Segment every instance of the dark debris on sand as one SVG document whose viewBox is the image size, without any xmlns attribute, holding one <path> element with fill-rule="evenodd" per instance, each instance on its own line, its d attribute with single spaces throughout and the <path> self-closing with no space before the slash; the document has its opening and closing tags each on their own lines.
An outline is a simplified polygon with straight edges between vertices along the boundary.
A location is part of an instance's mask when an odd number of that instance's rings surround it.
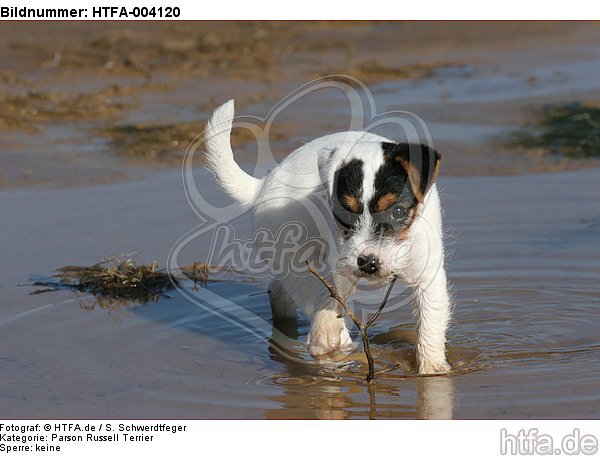
<svg viewBox="0 0 600 456">
<path fill-rule="evenodd" d="M 570 104 L 546 106 L 536 117 L 536 123 L 531 128 L 516 132 L 509 139 L 510 145 L 529 149 L 539 149 L 573 158 L 587 158 L 600 156 L 600 107 L 578 103 L 568 103 Z"/>
<path fill-rule="evenodd" d="M 202 262 L 197 262 L 191 265 L 183 266 L 177 274 L 172 274 L 160 268 L 156 260 L 149 264 L 138 265 L 128 257 L 106 259 L 92 266 L 66 266 L 58 269 L 58 274 L 47 280 L 37 280 L 32 285 L 47 287 L 31 293 L 36 294 L 59 289 L 69 289 L 92 294 L 96 296 L 126 300 L 143 304 L 148 302 L 155 301 L 167 291 L 178 285 L 181 279 L 189 279 L 203 287 L 209 280 L 209 272 L 216 270 L 223 270 L 224 268 L 210 266 Z"/>
</svg>

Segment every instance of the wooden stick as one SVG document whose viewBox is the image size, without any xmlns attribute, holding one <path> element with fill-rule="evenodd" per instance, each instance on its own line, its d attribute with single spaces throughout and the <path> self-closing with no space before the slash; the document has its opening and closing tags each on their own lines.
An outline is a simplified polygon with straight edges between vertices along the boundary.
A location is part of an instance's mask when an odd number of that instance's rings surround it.
<svg viewBox="0 0 600 456">
<path fill-rule="evenodd" d="M 397 276 L 394 276 L 389 286 L 383 301 L 378 309 L 371 319 L 366 323 L 365 327 L 367 328 L 371 326 L 378 317 L 385 306 L 391 293 L 393 287 L 397 279 Z"/>
<path fill-rule="evenodd" d="M 368 373 L 366 379 L 369 384 L 375 377 L 376 373 L 374 367 L 374 361 L 370 349 L 367 330 L 375 321 L 387 303 L 389 296 L 398 276 L 394 276 L 389 286 L 383 301 L 376 312 L 370 320 L 365 324 L 353 313 L 346 301 L 350 293 L 348 293 L 343 299 L 339 294 L 335 287 L 321 274 L 312 268 L 308 259 L 306 262 L 309 272 L 322 282 L 328 290 L 331 297 L 339 303 L 345 311 L 347 316 L 352 320 L 359 331 L 361 335 L 364 350 L 368 365 Z M 356 282 L 351 289 L 351 290 L 356 286 Z"/>
</svg>

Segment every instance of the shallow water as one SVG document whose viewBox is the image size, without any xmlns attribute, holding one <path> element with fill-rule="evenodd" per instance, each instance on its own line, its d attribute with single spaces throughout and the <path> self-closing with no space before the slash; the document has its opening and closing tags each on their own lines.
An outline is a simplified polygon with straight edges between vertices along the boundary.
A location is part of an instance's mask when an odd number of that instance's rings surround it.
<svg viewBox="0 0 600 456">
<path fill-rule="evenodd" d="M 5 235 L 15 241 L 2 247 L 15 264 L 3 265 L 2 277 L 12 277 L 2 283 L 0 366 L 0 407 L 7 417 L 102 418 L 502 418 L 597 418 L 600 407 L 599 363 L 600 278 L 600 170 L 509 177 L 447 178 L 440 181 L 450 252 L 448 268 L 456 305 L 447 354 L 455 369 L 449 376 L 421 377 L 412 374 L 414 332 L 408 305 L 383 313 L 371 331 L 375 355 L 385 365 L 401 363 L 403 367 L 382 376 L 370 387 L 365 383 L 360 351 L 342 361 L 320 364 L 311 359 L 303 346 L 308 322 L 273 328 L 264 280 L 215 282 L 200 290 L 185 282 L 182 291 L 145 305 L 124 305 L 110 313 L 105 309 L 82 310 L 80 299 L 93 304 L 91 296 L 75 296 L 67 290 L 28 296 L 32 286 L 14 286 L 33 266 L 39 271 L 50 270 L 58 257 L 63 265 L 82 258 L 92 262 L 127 245 L 161 260 L 174 241 L 197 222 L 180 195 L 177 172 L 146 181 L 80 190 L 36 192 L 20 191 L 0 196 L 2 213 L 12 213 L 5 226 Z M 117 239 L 127 233 L 139 233 L 134 242 Z M 166 212 L 174 222 L 168 226 L 158 223 Z M 68 204 L 72 215 L 60 216 L 58 208 Z M 22 219 L 36 219 L 41 223 L 23 228 Z M 100 210 L 107 201 L 115 201 L 108 213 Z M 238 220 L 241 237 L 248 221 Z M 186 255 L 203 256 L 197 248 Z M 97 240 L 90 244 L 81 233 Z M 279 331 L 296 341 L 278 337 Z M 52 238 L 40 236 L 44 229 Z"/>
</svg>

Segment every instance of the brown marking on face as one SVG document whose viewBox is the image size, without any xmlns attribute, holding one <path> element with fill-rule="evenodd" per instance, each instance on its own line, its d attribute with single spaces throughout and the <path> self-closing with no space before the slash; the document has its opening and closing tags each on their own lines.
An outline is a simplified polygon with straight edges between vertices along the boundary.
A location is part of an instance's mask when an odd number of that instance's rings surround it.
<svg viewBox="0 0 600 456">
<path fill-rule="evenodd" d="M 395 204 L 399 197 L 396 193 L 389 192 L 380 197 L 375 206 L 377 212 L 384 212 L 390 208 L 394 204 Z"/>
<path fill-rule="evenodd" d="M 409 182 L 413 191 L 413 192 L 419 203 L 424 201 L 425 194 L 429 188 L 430 185 L 436 180 L 439 170 L 441 160 L 441 156 L 436 153 L 436 158 L 432 175 L 428 178 L 423 176 L 421 171 L 411 164 L 401 156 L 396 156 L 395 160 L 402 165 L 407 174 Z"/>
<path fill-rule="evenodd" d="M 350 195 L 344 195 L 339 199 L 344 207 L 352 213 L 359 214 L 363 212 L 363 206 L 358 197 Z"/>
</svg>

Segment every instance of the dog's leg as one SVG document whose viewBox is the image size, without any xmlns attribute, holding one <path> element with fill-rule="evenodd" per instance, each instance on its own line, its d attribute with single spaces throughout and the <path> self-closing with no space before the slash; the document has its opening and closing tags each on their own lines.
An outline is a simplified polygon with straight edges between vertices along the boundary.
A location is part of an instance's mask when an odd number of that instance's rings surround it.
<svg viewBox="0 0 600 456">
<path fill-rule="evenodd" d="M 451 308 L 447 290 L 445 271 L 443 267 L 432 277 L 423 277 L 411 286 L 413 292 L 417 322 L 417 361 L 419 374 L 447 373 L 451 368 L 446 359 L 445 351 L 446 333 L 449 323 Z"/>
<path fill-rule="evenodd" d="M 286 291 L 284 285 L 278 280 L 273 279 L 269 285 L 268 290 L 272 311 L 273 320 L 297 319 L 296 304 L 292 298 Z"/>
<path fill-rule="evenodd" d="M 414 311 L 417 323 L 417 354 L 418 372 L 422 374 L 447 373 L 451 367 L 446 360 L 445 351 L 446 333 L 449 323 L 451 312 L 451 305 L 448 292 L 446 274 L 444 266 L 443 249 L 441 233 L 438 229 L 430 229 L 428 235 L 417 239 L 410 252 L 410 266 L 407 271 L 407 282 L 413 293 Z"/>
<path fill-rule="evenodd" d="M 413 235 L 407 259 L 408 266 L 405 271 L 405 277 L 413 293 L 414 311 L 417 322 L 417 352 L 418 372 L 422 374 L 447 373 L 451 368 L 446 359 L 445 352 L 446 332 L 448 328 L 451 314 L 451 306 L 447 286 L 447 281 L 444 263 L 444 249 L 442 237 L 442 224 L 438 192 L 433 188 L 421 217 L 415 221 Z"/>
<path fill-rule="evenodd" d="M 328 292 L 323 285 L 316 279 L 314 279 L 321 288 L 318 292 L 319 300 L 316 306 L 307 340 L 309 353 L 314 356 L 321 356 L 330 353 L 339 349 L 343 350 L 348 348 L 353 344 L 348 330 L 345 323 L 344 318 L 337 318 L 344 313 L 339 303 L 330 297 Z M 334 275 L 334 284 L 340 296 L 345 297 L 351 291 L 352 283 L 347 279 L 342 276 Z"/>
</svg>

